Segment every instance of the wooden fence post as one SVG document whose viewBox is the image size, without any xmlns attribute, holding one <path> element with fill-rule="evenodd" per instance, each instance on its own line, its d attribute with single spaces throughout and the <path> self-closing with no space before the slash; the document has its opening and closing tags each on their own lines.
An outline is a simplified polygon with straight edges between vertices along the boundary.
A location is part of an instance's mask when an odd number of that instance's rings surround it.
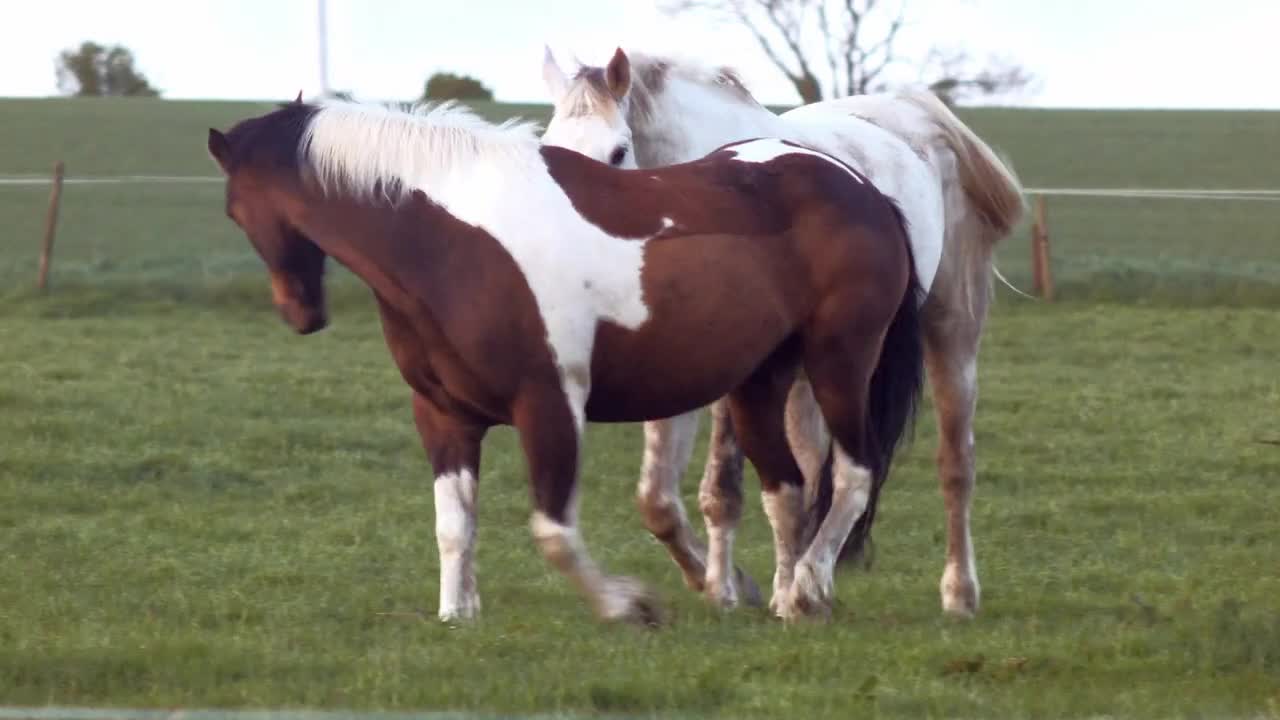
<svg viewBox="0 0 1280 720">
<path fill-rule="evenodd" d="M 1054 287 L 1051 270 L 1049 236 L 1047 221 L 1047 203 L 1044 195 L 1036 195 L 1034 218 L 1031 235 L 1032 246 L 1031 251 L 1032 270 L 1034 287 L 1037 295 L 1048 301 L 1052 301 L 1054 296 Z"/>
<path fill-rule="evenodd" d="M 52 251 L 60 207 L 60 198 L 62 190 L 64 175 L 64 161 L 58 160 L 54 166 L 53 184 L 46 217 L 45 228 L 42 244 L 37 285 L 41 291 L 46 291 Z"/>
</svg>

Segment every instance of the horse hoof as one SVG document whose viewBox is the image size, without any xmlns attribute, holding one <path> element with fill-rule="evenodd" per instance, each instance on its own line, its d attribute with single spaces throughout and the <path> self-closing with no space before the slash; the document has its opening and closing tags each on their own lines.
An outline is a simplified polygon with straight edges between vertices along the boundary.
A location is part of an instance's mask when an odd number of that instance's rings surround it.
<svg viewBox="0 0 1280 720">
<path fill-rule="evenodd" d="M 960 576 L 959 572 L 953 572 L 953 568 L 949 567 L 944 573 L 940 585 L 941 600 L 943 612 L 950 617 L 967 620 L 975 617 L 979 606 L 979 589 L 976 580 Z"/>
<path fill-rule="evenodd" d="M 780 588 L 775 587 L 768 604 L 768 610 L 773 616 L 781 618 L 784 617 L 784 607 L 789 606 L 790 583 Z"/>
<path fill-rule="evenodd" d="M 469 623 L 480 615 L 480 593 L 463 593 L 462 600 L 458 601 L 457 605 L 440 606 L 440 610 L 437 614 L 442 622 L 454 624 Z"/>
<path fill-rule="evenodd" d="M 834 590 L 832 581 L 821 579 L 810 564 L 803 562 L 797 565 L 792 585 L 779 604 L 776 614 L 784 620 L 792 621 L 804 618 L 819 619 L 828 619 L 831 615 Z"/>
<path fill-rule="evenodd" d="M 706 583 L 705 597 L 711 605 L 723 610 L 733 610 L 739 605 L 738 582 L 720 579 Z"/>
<path fill-rule="evenodd" d="M 696 593 L 700 594 L 709 592 L 709 587 L 705 582 L 704 578 L 692 573 L 684 572 L 683 576 L 686 587 Z"/>
<path fill-rule="evenodd" d="M 469 624 L 474 622 L 478 619 L 480 607 L 478 598 L 475 598 L 473 602 L 468 601 L 456 607 L 450 608 L 441 608 L 438 613 L 438 617 L 441 622 L 458 625 L 463 624 Z"/>
<path fill-rule="evenodd" d="M 759 587 L 750 576 L 739 568 L 735 567 L 735 576 L 741 602 L 750 607 L 759 608 L 764 606 L 763 596 Z"/>
<path fill-rule="evenodd" d="M 628 577 L 614 577 L 607 580 L 601 596 L 601 615 L 604 620 L 611 622 L 620 622 L 649 627 L 659 627 L 663 622 L 661 605 L 656 598 L 642 583 Z"/>
<path fill-rule="evenodd" d="M 663 625 L 664 619 L 661 605 L 655 597 L 646 596 L 637 598 L 627 619 L 633 624 L 649 628 L 657 628 Z"/>
</svg>

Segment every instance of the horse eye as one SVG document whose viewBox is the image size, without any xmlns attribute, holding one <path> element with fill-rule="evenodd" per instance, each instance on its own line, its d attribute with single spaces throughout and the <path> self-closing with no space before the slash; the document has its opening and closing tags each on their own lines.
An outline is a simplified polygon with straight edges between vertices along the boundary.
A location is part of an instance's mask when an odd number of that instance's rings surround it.
<svg viewBox="0 0 1280 720">
<path fill-rule="evenodd" d="M 612 166 L 620 166 L 625 159 L 628 149 L 624 146 L 620 146 L 615 148 L 610 157 L 609 161 Z"/>
</svg>

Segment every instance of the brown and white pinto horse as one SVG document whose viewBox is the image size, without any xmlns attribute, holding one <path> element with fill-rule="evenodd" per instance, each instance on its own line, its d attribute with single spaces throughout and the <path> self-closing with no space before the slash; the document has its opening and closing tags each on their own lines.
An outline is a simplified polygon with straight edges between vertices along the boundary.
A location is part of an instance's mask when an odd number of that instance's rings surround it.
<svg viewBox="0 0 1280 720">
<path fill-rule="evenodd" d="M 440 618 L 471 618 L 480 608 L 474 565 L 477 489 L 482 439 L 492 425 L 513 425 L 521 440 L 533 496 L 532 534 L 546 559 L 577 585 L 602 619 L 653 622 L 658 608 L 646 589 L 631 578 L 606 575 L 593 561 L 577 528 L 577 480 L 584 422 L 638 422 L 687 412 L 726 394 L 742 450 L 760 473 L 780 566 L 788 575 L 774 603 L 783 618 L 825 614 L 832 599 L 834 558 L 867 501 L 874 479 L 883 475 L 921 391 L 923 364 L 917 316 L 919 293 L 902 218 L 894 203 L 855 171 L 828 156 L 775 139 L 736 143 L 695 162 L 648 172 L 619 170 L 566 149 L 541 146 L 533 126 L 510 123 L 496 127 L 451 104 L 416 112 L 339 102 L 295 103 L 208 135 L 208 151 L 226 175 L 226 213 L 245 233 L 268 269 L 275 302 L 287 323 L 304 335 L 327 326 L 323 273 L 329 256 L 354 271 L 375 293 L 389 350 L 412 394 L 417 429 L 435 472 L 436 533 L 441 559 Z M 801 547 L 802 477 L 785 439 L 782 407 L 801 365 L 836 441 L 832 508 L 807 548 Z"/>
</svg>

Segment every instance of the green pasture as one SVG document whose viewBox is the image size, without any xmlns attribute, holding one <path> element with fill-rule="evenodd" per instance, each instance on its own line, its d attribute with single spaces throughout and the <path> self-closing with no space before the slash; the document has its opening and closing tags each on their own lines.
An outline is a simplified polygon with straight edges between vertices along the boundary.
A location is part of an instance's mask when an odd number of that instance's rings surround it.
<svg viewBox="0 0 1280 720">
<path fill-rule="evenodd" d="M 1280 302 L 1280 200 L 1187 200 L 1051 197 L 1048 205 L 1055 278 L 1062 297 L 1147 303 L 1269 305 Z M 1266 159 L 1280 154 L 1280 113 L 1261 112 L 963 109 L 959 114 L 1009 159 L 1028 188 L 1103 187 L 1254 189 L 1280 187 L 1280 176 Z M 252 275 L 256 260 L 222 215 L 217 184 L 156 181 L 123 185 L 67 185 L 59 228 L 55 276 L 63 284 L 178 284 L 182 292 L 215 289 L 234 276 Z M 241 118 L 270 109 L 271 103 L 200 102 L 148 100 L 10 100 L 0 100 L 0 115 L 8 134 L 0 149 L 0 176 L 48 176 L 55 160 L 64 160 L 70 177 L 100 177 L 128 175 L 213 176 L 217 173 L 204 150 L 207 127 L 225 128 Z M 36 185 L 0 185 L 0 243 L 0 293 L 30 286 L 35 271 L 48 187 Z M 1002 273 L 1023 290 L 1031 285 L 1026 222 L 999 250 Z M 544 106 L 481 103 L 474 108 L 494 120 L 517 115 L 545 122 L 549 109 Z"/>
<path fill-rule="evenodd" d="M 333 327 L 313 337 L 297 337 L 271 313 L 266 278 L 246 242 L 224 216 L 218 183 L 67 185 L 49 296 L 31 291 L 47 187 L 0 184 L 0 704 L 161 708 L 324 708 L 634 717 L 885 718 L 1280 717 L 1280 371 L 1280 203 L 1052 198 L 1049 207 L 1061 301 L 1049 305 L 999 290 L 979 368 L 978 485 L 973 520 L 984 607 L 971 623 L 942 618 L 936 589 L 943 562 L 943 519 L 932 459 L 936 430 L 927 404 L 912 442 L 900 457 L 877 519 L 875 568 L 841 574 L 833 622 L 785 626 L 755 609 L 719 614 L 687 591 L 661 546 L 645 532 L 632 500 L 642 447 L 638 425 L 590 426 L 586 440 L 582 516 L 587 544 L 606 569 L 643 578 L 661 596 L 670 622 L 658 630 L 603 626 L 533 548 L 524 464 L 512 431 L 495 429 L 485 444 L 480 495 L 479 573 L 484 615 L 474 627 L 444 627 L 435 620 L 438 578 L 430 468 L 413 429 L 408 392 L 387 354 L 369 293 L 346 273 L 334 278 Z M 1280 187 L 1270 159 L 1280 144 L 1277 114 L 972 110 L 962 114 L 1012 160 L 1028 187 Z M 212 175 L 204 134 L 268 105 L 148 101 L 0 100 L 0 177 L 44 174 L 60 158 L 73 176 Z M 771 542 L 752 474 L 738 557 L 763 586 L 772 570 Z M 1001 271 L 1028 288 L 1025 227 L 1001 249 Z M 705 428 L 682 494 L 697 523 L 696 479 L 705 451 Z M 506 117 L 512 106 L 484 107 L 489 117 Z"/>
</svg>

